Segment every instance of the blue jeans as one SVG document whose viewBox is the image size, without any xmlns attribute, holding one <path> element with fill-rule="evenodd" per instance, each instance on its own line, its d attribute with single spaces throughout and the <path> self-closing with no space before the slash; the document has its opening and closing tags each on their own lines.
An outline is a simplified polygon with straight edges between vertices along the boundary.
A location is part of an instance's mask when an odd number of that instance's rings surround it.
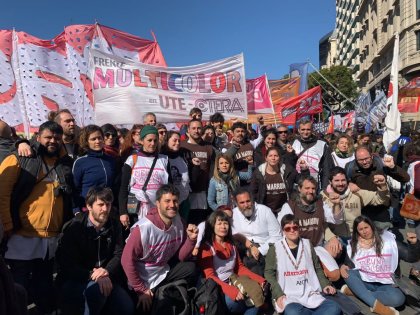
<svg viewBox="0 0 420 315">
<path fill-rule="evenodd" d="M 283 314 L 286 315 L 326 315 L 324 314 L 333 315 L 338 315 L 342 313 L 341 309 L 338 304 L 330 300 L 325 300 L 325 301 L 321 303 L 321 305 L 316 308 L 312 309 L 307 308 L 300 304 L 296 303 L 292 303 L 287 305 L 285 309 Z"/>
<path fill-rule="evenodd" d="M 113 288 L 109 296 L 105 297 L 100 291 L 99 286 L 96 282 L 91 281 L 86 284 L 71 280 L 65 282 L 62 287 L 62 302 L 61 304 L 62 314 L 72 314 L 99 315 L 102 311 L 106 309 L 108 314 L 115 314 L 130 315 L 134 313 L 135 308 L 132 300 L 127 292 L 122 287 L 117 284 L 113 284 Z"/>
<path fill-rule="evenodd" d="M 365 282 L 362 280 L 359 270 L 348 270 L 349 276 L 347 279 L 344 279 L 346 283 L 350 289 L 355 295 L 369 306 L 372 307 L 374 306 L 375 300 L 379 300 L 383 304 L 387 306 L 396 307 L 403 305 L 405 301 L 405 297 L 403 293 L 400 289 L 388 284 L 375 283 Z"/>
<path fill-rule="evenodd" d="M 251 315 L 256 315 L 258 312 L 258 308 L 254 307 L 247 307 L 244 300 L 238 301 L 234 301 L 230 299 L 227 295 L 225 295 L 225 299 L 227 308 L 230 313 L 238 314 Z"/>
</svg>

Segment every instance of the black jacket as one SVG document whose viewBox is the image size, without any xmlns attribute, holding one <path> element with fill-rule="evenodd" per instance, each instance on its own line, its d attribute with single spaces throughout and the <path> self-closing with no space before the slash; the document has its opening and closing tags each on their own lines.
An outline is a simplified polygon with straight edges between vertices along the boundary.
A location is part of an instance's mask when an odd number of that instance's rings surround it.
<svg viewBox="0 0 420 315">
<path fill-rule="evenodd" d="M 266 183 L 265 178 L 263 174 L 260 169 L 261 168 L 265 169 L 265 164 L 263 164 L 254 170 L 251 181 L 251 192 L 253 197 L 256 202 L 260 204 L 264 204 L 265 199 L 266 195 Z M 301 175 L 296 171 L 296 169 L 287 164 L 282 164 L 280 168 L 282 173 L 288 195 L 290 196 L 294 189 L 294 184 L 297 182 Z M 302 175 L 309 176 L 309 170 L 302 171 Z"/>
<path fill-rule="evenodd" d="M 14 149 L 14 141 L 10 139 L 0 137 L 0 164 L 7 156 L 11 154 L 13 149 Z"/>
<path fill-rule="evenodd" d="M 73 280 L 87 283 L 90 279 L 93 268 L 103 267 L 107 270 L 113 283 L 125 284 L 125 277 L 120 262 L 124 244 L 120 222 L 110 216 L 103 229 L 98 233 L 93 225 L 88 226 L 88 213 L 84 213 L 79 215 L 66 224 L 60 237 L 56 254 L 56 258 L 58 266 L 58 283 L 62 283 L 68 280 Z"/>
</svg>

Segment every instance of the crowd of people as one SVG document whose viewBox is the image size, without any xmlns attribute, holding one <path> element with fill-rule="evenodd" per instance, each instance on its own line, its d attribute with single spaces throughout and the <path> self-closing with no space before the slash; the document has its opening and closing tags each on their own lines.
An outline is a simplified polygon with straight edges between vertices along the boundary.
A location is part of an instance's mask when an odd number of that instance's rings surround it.
<svg viewBox="0 0 420 315">
<path fill-rule="evenodd" d="M 166 286 L 181 281 L 189 288 L 215 287 L 223 298 L 215 313 L 250 314 L 359 314 L 361 309 L 347 296 L 352 295 L 366 303 L 375 314 L 398 314 L 398 310 L 406 301 L 407 292 L 415 292 L 420 284 L 420 221 L 405 220 L 399 213 L 400 203 L 406 192 L 420 200 L 420 141 L 418 133 L 402 130 L 402 135 L 387 153 L 380 134 L 356 134 L 353 129 L 328 135 L 316 135 L 311 120 L 302 119 L 294 130 L 282 125 L 265 125 L 261 117 L 257 131 L 240 121 L 233 122 L 227 131 L 223 115 L 217 112 L 205 123 L 199 108 L 190 111 L 189 121 L 177 130 L 168 130 L 153 113 L 144 114 L 142 123 L 133 125 L 130 130 L 109 124 L 78 127 L 72 113 L 65 109 L 52 113 L 30 140 L 18 137 L 11 127 L 0 120 L 0 237 L 2 241 L 0 261 L 0 314 L 26 314 L 28 304 L 34 303 L 39 314 L 157 314 L 161 303 L 171 306 L 170 297 L 162 301 L 160 294 Z M 399 267 L 400 259 L 412 264 L 409 274 L 403 275 Z M 407 224 L 416 230 L 401 236 L 398 231 Z M 207 304 L 197 306 L 197 314 L 210 314 Z"/>
</svg>

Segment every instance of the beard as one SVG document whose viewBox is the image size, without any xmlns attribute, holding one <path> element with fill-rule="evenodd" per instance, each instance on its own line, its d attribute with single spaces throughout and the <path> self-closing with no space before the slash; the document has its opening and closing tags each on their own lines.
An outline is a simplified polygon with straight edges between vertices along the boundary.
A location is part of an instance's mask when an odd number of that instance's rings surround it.
<svg viewBox="0 0 420 315">
<path fill-rule="evenodd" d="M 253 215 L 254 211 L 254 205 L 250 206 L 252 207 L 248 207 L 243 210 L 241 210 L 242 214 L 246 217 L 251 217 Z"/>
<path fill-rule="evenodd" d="M 109 213 L 96 213 L 92 212 L 92 215 L 96 222 L 103 224 L 105 224 L 107 222 L 109 215 Z"/>
<path fill-rule="evenodd" d="M 316 197 L 315 194 L 311 194 L 307 195 L 302 193 L 301 198 L 305 203 L 310 204 L 314 203 L 316 201 Z"/>
<path fill-rule="evenodd" d="M 41 144 L 40 145 L 39 150 L 42 156 L 43 155 L 44 155 L 48 157 L 54 157 L 58 156 L 59 148 L 60 147 L 55 147 L 57 148 L 53 151 L 48 150 L 48 148 Z"/>
</svg>

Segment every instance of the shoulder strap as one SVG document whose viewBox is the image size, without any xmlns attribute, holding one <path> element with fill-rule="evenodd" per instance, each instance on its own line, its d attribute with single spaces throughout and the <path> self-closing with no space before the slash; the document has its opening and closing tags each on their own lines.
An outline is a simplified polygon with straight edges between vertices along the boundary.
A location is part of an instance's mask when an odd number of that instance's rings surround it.
<svg viewBox="0 0 420 315">
<path fill-rule="evenodd" d="M 305 152 L 311 148 L 316 145 L 317 141 L 313 143 L 306 148 L 297 155 L 297 160 L 299 160 L 299 159 Z"/>
<path fill-rule="evenodd" d="M 150 169 L 147 177 L 143 185 L 142 190 L 145 192 L 147 189 L 147 185 L 150 179 L 154 168 L 158 158 L 159 154 L 157 154 L 154 159 Z"/>
<path fill-rule="evenodd" d="M 137 162 L 138 156 L 137 154 L 133 154 L 132 157 L 133 161 L 132 170 L 132 174 L 134 169 L 134 168 Z"/>
</svg>

